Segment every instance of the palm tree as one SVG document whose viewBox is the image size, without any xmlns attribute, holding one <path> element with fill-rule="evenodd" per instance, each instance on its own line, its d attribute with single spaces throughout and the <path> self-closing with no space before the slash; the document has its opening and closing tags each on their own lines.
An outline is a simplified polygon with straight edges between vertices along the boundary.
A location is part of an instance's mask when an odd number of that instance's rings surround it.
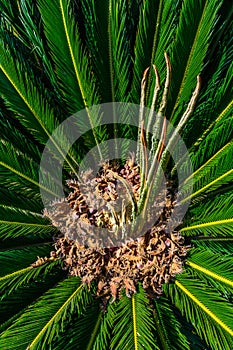
<svg viewBox="0 0 233 350">
<path fill-rule="evenodd" d="M 229 350 L 233 348 L 233 271 L 232 190 L 232 92 L 233 78 L 232 19 L 233 7 L 228 0 L 140 0 L 131 1 L 53 0 L 49 1 L 1 0 L 1 32 L 0 89 L 1 93 L 0 200 L 0 277 L 1 305 L 0 349 L 210 349 Z M 115 155 L 115 159 L 106 159 L 106 153 L 100 154 L 101 164 L 99 171 L 90 182 L 91 170 L 77 174 L 78 166 L 90 150 L 107 151 L 103 146 L 108 139 L 123 138 L 123 156 Z M 62 130 L 57 139 L 54 133 L 58 126 L 80 110 L 86 119 L 75 119 L 73 126 L 82 135 L 64 156 L 69 131 Z M 102 227 L 108 240 L 111 233 L 124 241 L 117 244 L 100 240 L 94 245 L 80 240 L 80 235 L 86 226 L 89 234 Z M 159 211 L 158 217 L 146 231 L 139 218 L 148 224 L 151 200 L 160 202 L 163 173 L 166 179 L 165 204 Z M 87 197 L 93 193 L 93 187 L 107 204 L 104 216 L 97 206 L 94 211 L 86 203 Z M 169 155 L 180 143 L 172 126 L 181 134 L 189 153 L 189 158 L 180 153 L 179 160 L 175 162 Z M 66 199 L 61 201 L 57 194 L 57 168 L 65 157 L 62 178 Z M 127 124 L 128 104 L 139 105 L 137 127 Z M 110 126 L 103 122 L 101 110 L 104 103 L 110 103 L 114 117 Z M 123 204 L 118 212 L 113 203 L 119 194 L 117 189 L 125 193 L 129 204 Z M 182 221 L 175 209 L 182 203 L 190 203 Z M 48 148 L 49 165 L 40 164 L 49 139 L 53 148 Z M 138 149 L 129 157 L 127 140 L 137 141 Z M 186 175 L 190 158 L 193 170 L 179 183 L 178 168 Z M 120 125 L 114 116 L 119 105 L 124 107 Z M 138 234 L 127 241 L 122 235 L 130 231 L 130 227 Z M 174 226 L 168 226 L 169 218 L 174 213 Z M 92 114 L 91 106 L 99 106 Z M 50 200 L 44 205 L 43 196 Z"/>
</svg>

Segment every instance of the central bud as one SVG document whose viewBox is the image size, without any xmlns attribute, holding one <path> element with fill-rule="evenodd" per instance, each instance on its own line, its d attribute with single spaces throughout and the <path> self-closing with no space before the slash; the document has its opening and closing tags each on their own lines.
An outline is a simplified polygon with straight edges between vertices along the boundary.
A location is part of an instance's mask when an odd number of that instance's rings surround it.
<svg viewBox="0 0 233 350">
<path fill-rule="evenodd" d="M 171 183 L 168 183 L 165 202 L 155 208 L 158 217 L 144 234 L 133 239 L 132 236 L 127 238 L 127 230 L 133 222 L 141 188 L 140 170 L 133 157 L 122 163 L 118 161 L 110 161 L 103 163 L 97 175 L 93 176 L 92 170 L 83 173 L 80 181 L 70 180 L 67 183 L 71 191 L 65 201 L 54 202 L 49 210 L 45 210 L 45 215 L 49 217 L 54 225 L 60 228 L 61 236 L 56 240 L 55 249 L 52 255 L 62 259 L 70 274 L 78 276 L 82 279 L 83 283 L 90 285 L 93 280 L 97 283 L 97 295 L 107 298 L 113 295 L 113 301 L 118 297 L 121 290 L 125 289 L 128 296 L 135 292 L 137 283 L 141 282 L 143 286 L 149 293 L 157 295 L 162 294 L 162 284 L 170 281 L 176 274 L 181 273 L 186 249 L 184 241 L 179 232 L 170 232 L 167 223 L 173 211 L 176 196 Z M 162 197 L 161 192 L 157 197 Z"/>
<path fill-rule="evenodd" d="M 134 164 L 134 159 L 129 159 L 123 166 L 117 161 L 108 162 L 104 163 L 95 177 L 94 178 L 90 170 L 82 174 L 82 182 L 68 181 L 68 186 L 73 189 L 67 199 L 67 201 L 72 209 L 80 220 L 91 225 L 98 227 L 105 228 L 113 232 L 123 227 L 125 223 L 130 223 L 132 214 L 132 206 L 129 199 L 129 193 L 127 193 L 127 186 L 136 203 L 136 201 L 139 195 L 140 181 L 139 167 Z"/>
</svg>

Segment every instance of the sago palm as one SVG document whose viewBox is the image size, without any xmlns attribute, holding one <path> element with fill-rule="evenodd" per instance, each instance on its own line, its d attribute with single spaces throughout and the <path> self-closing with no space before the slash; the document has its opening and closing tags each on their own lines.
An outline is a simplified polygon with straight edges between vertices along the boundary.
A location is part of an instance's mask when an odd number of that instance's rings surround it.
<svg viewBox="0 0 233 350">
<path fill-rule="evenodd" d="M 1 99 L 0 192 L 0 281 L 1 349 L 191 349 L 229 350 L 233 348 L 233 298 L 232 161 L 232 87 L 233 83 L 232 4 L 226 0 L 72 0 L 17 0 L 0 0 L 1 33 L 0 84 Z"/>
</svg>

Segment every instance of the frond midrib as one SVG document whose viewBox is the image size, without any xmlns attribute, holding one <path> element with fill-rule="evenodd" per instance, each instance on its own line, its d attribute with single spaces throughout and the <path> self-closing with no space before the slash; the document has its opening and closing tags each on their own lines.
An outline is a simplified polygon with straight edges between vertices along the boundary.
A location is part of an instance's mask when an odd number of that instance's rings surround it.
<svg viewBox="0 0 233 350">
<path fill-rule="evenodd" d="M 198 306 L 214 321 L 222 328 L 228 333 L 232 336 L 233 336 L 233 330 L 229 327 L 218 317 L 210 310 L 187 289 L 180 281 L 176 280 L 175 283 L 179 289 L 180 288 L 189 298 L 191 298 L 194 303 Z"/>
<path fill-rule="evenodd" d="M 38 334 L 30 344 L 28 347 L 28 349 L 32 349 L 36 344 L 40 338 L 46 330 L 53 322 L 60 313 L 62 313 L 63 309 L 67 306 L 74 297 L 75 295 L 79 293 L 79 291 L 83 288 L 83 284 L 81 284 L 72 294 L 66 301 L 58 310 L 53 316 L 41 330 Z"/>
<path fill-rule="evenodd" d="M 191 261 L 187 261 L 186 264 L 190 266 L 195 269 L 196 269 L 209 276 L 215 279 L 228 285 L 233 288 L 233 281 L 230 280 L 224 277 L 223 277 L 216 273 L 206 268 L 194 263 Z"/>
</svg>

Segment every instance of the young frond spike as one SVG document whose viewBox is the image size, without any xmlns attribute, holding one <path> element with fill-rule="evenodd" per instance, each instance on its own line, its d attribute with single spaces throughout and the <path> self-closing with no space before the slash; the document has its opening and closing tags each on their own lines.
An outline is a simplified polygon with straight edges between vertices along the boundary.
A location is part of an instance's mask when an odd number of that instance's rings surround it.
<svg viewBox="0 0 233 350">
<path fill-rule="evenodd" d="M 180 120 L 178 126 L 179 129 L 181 129 L 184 125 L 190 116 L 193 112 L 198 98 L 201 87 L 201 77 L 199 74 L 197 77 L 197 83 L 195 89 L 189 102 L 186 110 Z"/>
<path fill-rule="evenodd" d="M 144 72 L 141 82 L 141 96 L 140 101 L 139 120 L 139 125 L 141 126 L 142 124 L 144 112 L 145 102 L 146 92 L 146 88 L 147 76 L 149 69 L 149 67 L 147 67 Z M 142 160 L 142 150 L 139 141 L 137 148 L 137 154 L 136 154 L 138 163 L 139 162 L 140 164 Z M 138 139 L 141 140 L 141 138 L 142 128 L 139 128 L 138 135 Z"/>
<path fill-rule="evenodd" d="M 163 151 L 164 147 L 165 147 L 165 143 L 167 130 L 167 125 L 166 118 L 164 115 L 164 119 L 163 124 L 161 137 L 162 141 L 160 149 L 158 155 L 158 161 L 160 161 Z"/>
<path fill-rule="evenodd" d="M 144 186 L 148 173 L 148 159 L 147 146 L 145 134 L 144 125 L 144 120 L 142 120 L 141 129 L 141 135 L 142 153 L 142 160 L 141 167 L 142 187 Z"/>
<path fill-rule="evenodd" d="M 161 143 L 157 139 L 161 140 L 161 136 L 160 134 L 164 131 L 162 130 L 161 129 L 162 117 L 165 113 L 168 97 L 171 81 L 171 72 L 172 68 L 171 66 L 170 59 L 166 52 L 164 53 L 166 64 L 166 79 L 163 92 L 162 99 L 156 118 L 154 125 L 155 134 L 154 135 L 155 142 L 154 143 L 152 138 L 152 150 L 151 154 L 153 159 L 153 164 L 156 157 L 157 158 L 159 150 L 161 147 Z M 156 74 L 156 85 L 158 81 L 158 83 L 157 87 L 158 91 L 157 91 L 155 86 L 155 95 L 158 94 L 160 88 L 159 84 L 160 85 L 158 80 L 159 78 L 157 70 L 155 70 Z M 153 113 L 155 111 L 151 110 L 149 120 L 149 125 L 151 125 Z M 157 95 L 156 98 L 157 100 Z M 155 156 L 154 154 L 155 151 Z"/>
<path fill-rule="evenodd" d="M 145 93 L 146 88 L 147 76 L 149 69 L 149 67 L 147 67 L 144 72 L 143 77 L 141 81 L 141 92 L 140 105 L 141 109 L 140 112 L 139 120 L 140 122 L 143 118 L 143 114 L 142 114 L 145 104 Z"/>
<path fill-rule="evenodd" d="M 165 85 L 163 94 L 161 104 L 159 109 L 159 113 L 163 114 L 165 112 L 166 108 L 169 91 L 171 80 L 171 73 L 172 69 L 170 59 L 167 53 L 165 52 L 164 51 L 164 55 L 166 63 L 166 67 L 167 71 Z"/>
<path fill-rule="evenodd" d="M 167 129 L 166 117 L 164 115 L 164 118 L 161 135 L 161 139 L 158 144 L 158 146 L 154 157 L 153 168 L 151 165 L 151 167 L 148 175 L 148 170 L 147 172 L 148 176 L 146 178 L 147 182 L 146 185 L 147 187 L 143 186 L 146 188 L 147 188 L 147 195 L 143 204 L 144 208 L 143 210 L 144 212 L 144 217 L 149 204 L 149 199 L 150 195 L 156 175 L 158 168 L 158 163 L 161 159 L 165 145 L 165 144 Z"/>
<path fill-rule="evenodd" d="M 153 94 L 152 104 L 150 110 L 148 121 L 148 125 L 147 128 L 149 131 L 153 122 L 154 113 L 156 104 L 157 102 L 158 96 L 160 89 L 160 78 L 158 70 L 158 68 L 153 64 L 152 66 L 155 73 L 156 83 L 155 81 L 155 86 Z"/>
<path fill-rule="evenodd" d="M 154 95 L 153 93 L 152 107 L 151 105 L 152 111 L 155 107 L 155 105 L 157 101 L 158 94 L 160 90 L 160 78 L 157 66 L 153 64 L 152 66 L 155 73 L 156 80 L 155 84 Z"/>
</svg>

